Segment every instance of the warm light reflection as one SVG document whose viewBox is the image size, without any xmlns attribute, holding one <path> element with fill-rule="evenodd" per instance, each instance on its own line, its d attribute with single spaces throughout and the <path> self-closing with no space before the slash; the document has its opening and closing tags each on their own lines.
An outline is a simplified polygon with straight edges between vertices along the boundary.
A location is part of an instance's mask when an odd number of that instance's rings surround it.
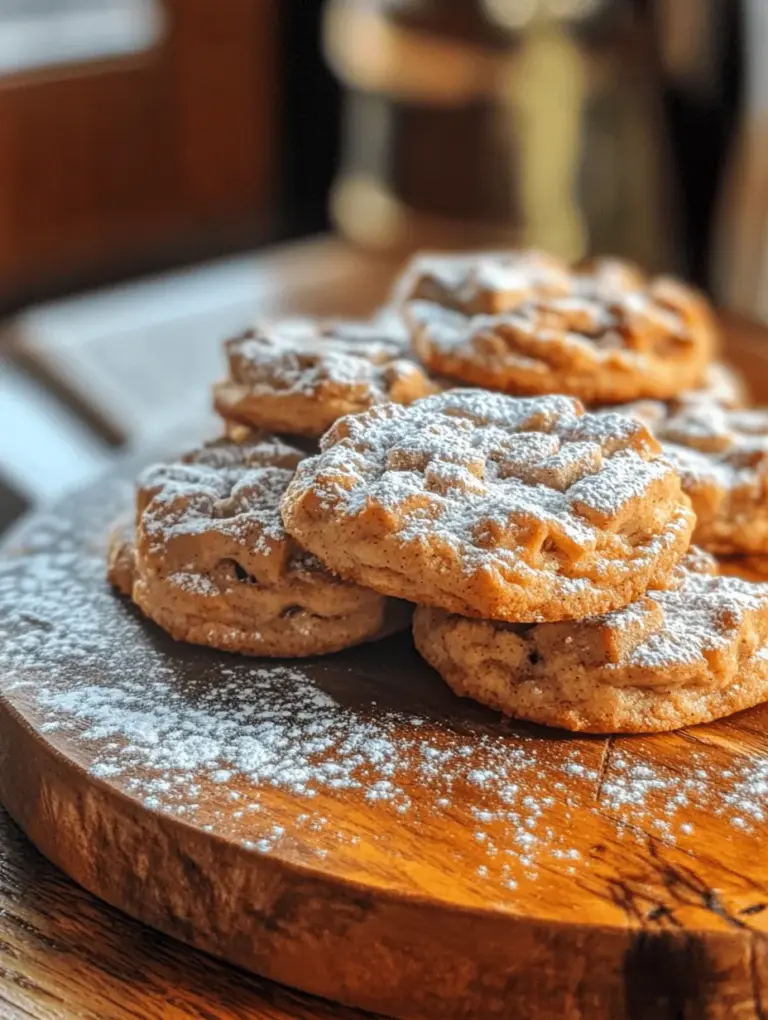
<svg viewBox="0 0 768 1020">
<path fill-rule="evenodd" d="M 505 28 L 518 31 L 536 19 L 547 18 L 556 18 L 566 20 L 576 20 L 590 16 L 604 5 L 605 0 L 483 0 L 483 4 L 489 17 Z"/>
</svg>

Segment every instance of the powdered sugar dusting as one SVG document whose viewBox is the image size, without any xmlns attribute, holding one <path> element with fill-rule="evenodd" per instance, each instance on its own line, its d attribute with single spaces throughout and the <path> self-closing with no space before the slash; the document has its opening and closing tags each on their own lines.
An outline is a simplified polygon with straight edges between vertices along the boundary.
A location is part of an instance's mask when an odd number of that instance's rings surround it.
<svg viewBox="0 0 768 1020">
<path fill-rule="evenodd" d="M 581 500 L 600 512 L 610 515 L 618 514 L 628 503 L 641 499 L 647 492 L 654 481 L 661 480 L 668 476 L 668 465 L 661 460 L 647 462 L 632 450 L 620 452 L 606 462 L 603 471 L 577 481 L 571 488 L 569 494 L 572 505 Z"/>
<path fill-rule="evenodd" d="M 203 546 L 197 546 L 194 558 L 188 544 L 182 545 L 181 562 L 174 552 L 174 542 L 180 539 L 215 540 L 220 559 L 224 540 L 234 556 L 247 556 L 251 564 L 255 555 L 274 562 L 273 573 L 290 568 L 324 572 L 320 563 L 297 546 L 285 532 L 280 513 L 281 499 L 303 454 L 273 435 L 253 432 L 241 441 L 225 439 L 216 440 L 188 453 L 180 460 L 152 465 L 140 473 L 137 484 L 140 508 L 139 529 L 147 542 L 146 555 L 159 557 L 165 565 L 174 567 L 168 579 L 187 592 L 215 595 L 220 591 L 205 570 L 211 566 Z"/>
<path fill-rule="evenodd" d="M 642 401 L 622 406 L 621 413 L 637 417 L 646 422 L 657 438 L 662 442 L 667 456 L 681 475 L 686 489 L 695 491 L 698 487 L 711 486 L 727 490 L 742 490 L 757 502 L 762 478 L 768 463 L 768 412 L 764 409 L 730 409 L 705 393 L 698 397 L 693 393 L 686 399 L 668 405 L 657 401 Z"/>
<path fill-rule="evenodd" d="M 686 569 L 683 582 L 677 590 L 649 591 L 648 596 L 662 611 L 656 628 L 628 650 L 625 662 L 652 670 L 663 670 L 678 666 L 706 664 L 712 652 L 726 648 L 740 639 L 743 622 L 747 614 L 765 611 L 768 604 L 768 585 L 753 584 L 735 577 L 709 576 Z M 606 626 L 626 634 L 643 614 L 645 602 L 641 601 L 601 618 Z"/>
<path fill-rule="evenodd" d="M 604 765 L 604 742 L 584 738 L 554 739 L 528 726 L 514 727 L 472 705 L 453 698 L 433 673 L 419 667 L 406 637 L 313 663 L 269 665 L 175 644 L 145 621 L 103 583 L 103 538 L 114 515 L 130 499 L 127 487 L 111 487 L 39 521 L 0 570 L 0 675 L 7 695 L 29 712 L 54 746 L 76 748 L 95 778 L 123 789 L 146 806 L 239 841 L 255 853 L 278 852 L 333 869 L 342 853 L 349 869 L 350 849 L 365 841 L 367 857 L 394 874 L 407 875 L 408 847 L 424 844 L 439 863 L 429 881 L 450 883 L 452 894 L 511 901 L 546 871 L 548 883 L 597 880 L 605 863 L 601 845 L 620 855 L 623 844 L 644 845 L 650 833 L 668 847 L 694 846 L 704 818 L 720 817 L 738 839 L 754 839 L 768 811 L 768 755 L 728 756 L 704 743 L 688 746 L 685 772 L 666 767 L 663 749 L 685 739 L 677 735 L 623 744 Z M 363 831 L 350 827 L 348 806 L 368 821 Z M 66 522 L 75 505 L 79 521 L 76 531 Z"/>
<path fill-rule="evenodd" d="M 373 322 L 290 320 L 261 327 L 226 343 L 232 381 L 240 384 L 268 386 L 278 393 L 314 396 L 321 384 L 330 383 L 344 387 L 361 387 L 385 398 L 387 389 L 381 373 L 387 368 L 404 371 L 414 370 L 413 364 L 408 358 L 408 342 L 402 324 L 396 316 L 381 316 Z"/>
<path fill-rule="evenodd" d="M 498 294 L 504 295 L 508 301 L 525 298 L 534 289 L 543 292 L 565 294 L 570 290 L 570 275 L 565 264 L 553 256 L 537 251 L 488 251 L 469 254 L 421 253 L 411 259 L 395 289 L 395 302 L 399 303 L 417 297 L 454 303 L 461 307 L 481 306 Z"/>
<path fill-rule="evenodd" d="M 477 390 L 455 390 L 404 406 L 389 405 L 343 419 L 323 437 L 320 456 L 301 462 L 282 507 L 289 530 L 315 551 L 313 529 L 303 526 L 305 503 L 313 520 L 332 527 L 355 526 L 373 517 L 368 533 L 381 532 L 380 543 L 421 556 L 425 550 L 437 550 L 442 575 L 454 564 L 456 573 L 497 575 L 533 589 L 544 573 L 565 597 L 587 591 L 608 567 L 618 574 L 630 558 L 635 572 L 675 545 L 690 521 L 674 471 L 658 454 L 658 448 L 643 425 L 626 417 L 585 415 L 579 402 L 566 397 L 515 398 Z M 647 512 L 641 498 L 652 493 L 657 512 Z M 618 518 L 634 514 L 629 531 Z"/>
<path fill-rule="evenodd" d="M 604 258 L 589 266 L 573 269 L 561 260 L 533 251 L 529 252 L 492 252 L 469 255 L 418 256 L 411 262 L 396 290 L 396 300 L 405 303 L 410 321 L 442 354 L 502 360 L 507 367 L 530 368 L 538 360 L 552 359 L 555 368 L 562 368 L 562 355 L 567 352 L 581 368 L 585 362 L 638 369 L 648 366 L 670 335 L 680 344 L 694 345 L 706 331 L 695 315 L 685 315 L 684 309 L 699 302 L 691 290 L 664 278 L 649 279 L 629 264 Z M 549 345 L 560 353 L 553 358 Z"/>
</svg>

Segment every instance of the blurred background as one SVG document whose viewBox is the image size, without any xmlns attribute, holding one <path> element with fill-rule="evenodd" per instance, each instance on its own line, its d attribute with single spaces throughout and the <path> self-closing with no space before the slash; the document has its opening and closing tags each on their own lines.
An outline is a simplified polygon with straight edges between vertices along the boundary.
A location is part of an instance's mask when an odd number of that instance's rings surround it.
<svg viewBox="0 0 768 1020">
<path fill-rule="evenodd" d="M 721 304 L 766 319 L 768 177 L 765 115 L 768 110 L 768 2 L 762 0 L 169 0 L 0 0 L 0 532 L 31 506 L 54 498 L 104 469 L 124 448 L 144 444 L 180 422 L 206 414 L 209 384 L 221 370 L 220 340 L 256 316 L 296 312 L 365 314 L 382 300 L 398 262 L 414 248 L 536 244 L 573 258 L 595 251 L 616 253 L 693 279 Z"/>
</svg>

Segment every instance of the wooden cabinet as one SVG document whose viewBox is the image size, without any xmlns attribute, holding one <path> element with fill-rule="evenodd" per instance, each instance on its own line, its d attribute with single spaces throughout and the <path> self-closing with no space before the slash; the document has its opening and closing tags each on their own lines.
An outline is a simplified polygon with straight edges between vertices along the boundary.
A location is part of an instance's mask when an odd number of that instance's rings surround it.
<svg viewBox="0 0 768 1020">
<path fill-rule="evenodd" d="M 258 240 L 264 234 L 274 173 L 276 111 L 279 99 L 276 72 L 276 0 L 163 0 L 163 32 L 150 49 L 128 56 L 18 72 L 0 77 L 0 304 L 7 308 L 24 300 L 211 253 Z"/>
</svg>

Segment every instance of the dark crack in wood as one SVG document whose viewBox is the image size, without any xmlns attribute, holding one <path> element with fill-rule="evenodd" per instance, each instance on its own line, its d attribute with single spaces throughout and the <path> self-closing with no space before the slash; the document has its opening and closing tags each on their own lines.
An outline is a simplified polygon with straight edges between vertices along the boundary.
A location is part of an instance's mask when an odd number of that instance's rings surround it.
<svg viewBox="0 0 768 1020">
<path fill-rule="evenodd" d="M 599 803 L 603 787 L 608 770 L 610 757 L 616 740 L 615 735 L 611 735 L 606 738 L 603 748 L 601 760 L 598 769 L 598 774 L 595 789 L 595 802 Z"/>
</svg>

